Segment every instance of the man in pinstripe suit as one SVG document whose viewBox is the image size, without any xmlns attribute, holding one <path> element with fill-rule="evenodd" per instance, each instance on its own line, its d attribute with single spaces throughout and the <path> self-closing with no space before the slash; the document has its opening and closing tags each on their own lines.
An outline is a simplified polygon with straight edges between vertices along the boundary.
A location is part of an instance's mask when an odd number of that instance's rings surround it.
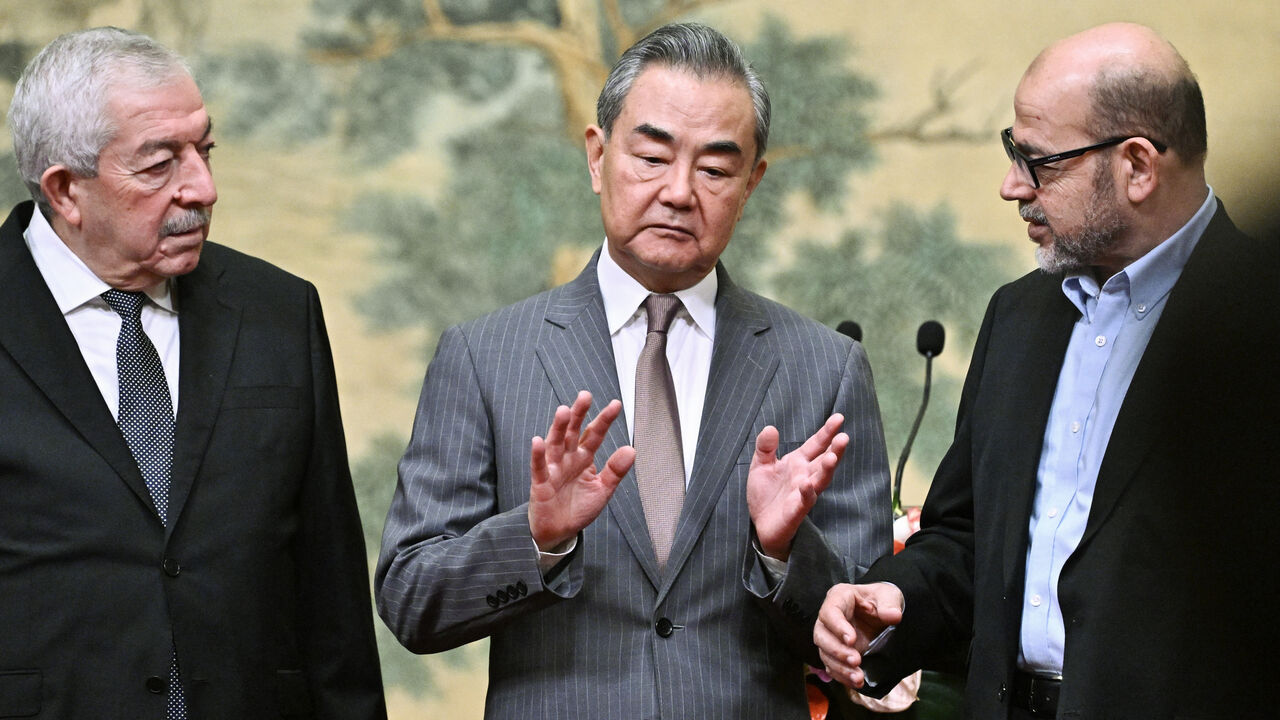
<svg viewBox="0 0 1280 720">
<path fill-rule="evenodd" d="M 808 718 L 802 671 L 805 660 L 817 661 L 811 631 L 827 586 L 849 574 L 855 576 L 890 547 L 887 460 L 869 367 L 859 344 L 733 284 L 718 260 L 751 193 L 763 176 L 770 107 L 765 89 L 731 40 L 704 25 L 668 25 L 638 42 L 614 66 L 598 101 L 598 124 L 585 132 L 592 187 L 600 195 L 606 242 L 577 280 L 443 333 L 426 377 L 415 424 L 388 519 L 375 580 L 380 613 L 405 646 L 419 653 L 443 650 L 491 636 L 488 718 Z M 685 488 L 669 549 L 654 536 L 632 465 L 638 359 L 649 328 L 644 305 L 651 294 L 674 294 L 681 306 L 667 333 L 666 358 L 676 401 L 674 459 L 684 462 Z"/>
</svg>

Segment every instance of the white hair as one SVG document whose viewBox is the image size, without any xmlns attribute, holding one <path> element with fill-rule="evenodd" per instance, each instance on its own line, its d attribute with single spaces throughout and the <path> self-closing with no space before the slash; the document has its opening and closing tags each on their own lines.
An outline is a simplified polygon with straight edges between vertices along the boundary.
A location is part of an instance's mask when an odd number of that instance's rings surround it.
<svg viewBox="0 0 1280 720">
<path fill-rule="evenodd" d="M 48 204 L 39 184 L 47 168 L 61 164 L 80 177 L 97 177 L 99 154 L 117 130 L 107 109 L 112 87 L 127 82 L 140 87 L 156 87 L 191 72 L 182 57 L 145 35 L 113 27 L 104 27 L 63 34 L 46 46 L 26 67 L 16 85 L 8 116 L 19 173 L 37 204 L 48 214 Z"/>
</svg>

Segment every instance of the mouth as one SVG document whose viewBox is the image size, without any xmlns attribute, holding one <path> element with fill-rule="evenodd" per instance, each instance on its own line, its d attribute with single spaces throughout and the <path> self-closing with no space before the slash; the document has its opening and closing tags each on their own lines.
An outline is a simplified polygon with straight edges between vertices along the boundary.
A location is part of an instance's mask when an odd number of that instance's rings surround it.
<svg viewBox="0 0 1280 720">
<path fill-rule="evenodd" d="M 1031 205 L 1024 205 L 1019 207 L 1019 213 L 1022 219 L 1028 223 L 1028 236 L 1033 240 L 1038 242 L 1042 241 L 1049 232 L 1048 220 L 1043 211 L 1038 207 Z"/>
<path fill-rule="evenodd" d="M 660 223 L 656 223 L 648 226 L 649 231 L 665 237 L 671 237 L 677 239 L 687 239 L 696 237 L 692 230 L 679 225 Z"/>
<path fill-rule="evenodd" d="M 165 222 L 161 230 L 162 237 L 187 237 L 198 234 L 202 238 L 207 234 L 211 218 L 211 211 L 207 208 L 191 208 Z"/>
</svg>

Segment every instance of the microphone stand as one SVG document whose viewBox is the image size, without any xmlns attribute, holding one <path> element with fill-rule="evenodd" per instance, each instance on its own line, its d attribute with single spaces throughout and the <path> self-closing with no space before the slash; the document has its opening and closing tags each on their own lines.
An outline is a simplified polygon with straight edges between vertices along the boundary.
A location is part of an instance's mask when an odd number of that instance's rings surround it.
<svg viewBox="0 0 1280 720">
<path fill-rule="evenodd" d="M 898 462 L 894 483 L 892 497 L 892 507 L 894 519 L 905 514 L 901 502 L 901 493 L 903 473 L 913 443 L 925 414 L 930 396 L 932 353 L 925 353 L 926 362 L 924 386 L 922 403 L 911 429 Z"/>
</svg>

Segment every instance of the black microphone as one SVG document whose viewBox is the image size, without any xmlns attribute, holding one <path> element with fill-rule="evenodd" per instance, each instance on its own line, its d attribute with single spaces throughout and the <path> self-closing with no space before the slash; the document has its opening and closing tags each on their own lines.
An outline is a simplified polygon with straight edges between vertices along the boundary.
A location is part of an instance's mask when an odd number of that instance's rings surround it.
<svg viewBox="0 0 1280 720">
<path fill-rule="evenodd" d="M 917 351 L 928 359 L 940 355 L 943 349 L 945 341 L 945 331 L 942 325 L 936 321 L 930 320 L 923 323 L 918 330 L 917 337 Z"/>
<path fill-rule="evenodd" d="M 840 321 L 837 327 L 837 331 L 861 343 L 863 335 L 862 329 L 857 322 L 850 320 Z"/>
<path fill-rule="evenodd" d="M 917 335 L 917 351 L 926 358 L 924 389 L 922 403 L 909 434 L 898 462 L 893 491 L 892 502 L 894 517 L 898 517 L 904 514 L 901 503 L 901 488 L 903 472 L 913 443 L 917 434 L 929 401 L 931 386 L 931 360 L 942 352 L 945 341 L 945 330 L 938 321 L 928 320 L 919 327 Z"/>
</svg>

